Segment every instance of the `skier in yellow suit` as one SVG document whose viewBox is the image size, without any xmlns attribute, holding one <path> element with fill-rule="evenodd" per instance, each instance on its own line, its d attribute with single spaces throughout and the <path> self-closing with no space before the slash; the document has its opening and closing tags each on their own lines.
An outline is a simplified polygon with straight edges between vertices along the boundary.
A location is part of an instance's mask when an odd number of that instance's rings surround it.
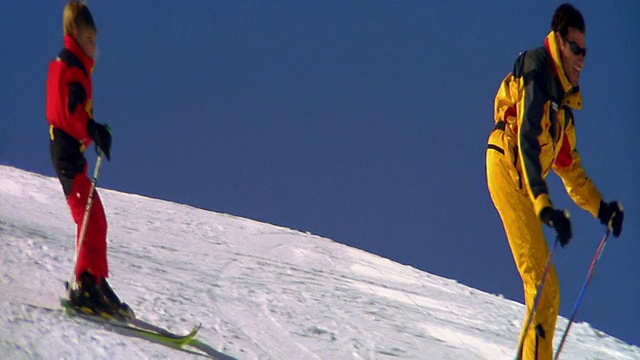
<svg viewBox="0 0 640 360">
<path fill-rule="evenodd" d="M 489 138 L 486 156 L 487 181 L 492 200 L 501 218 L 514 260 L 523 282 L 527 315 L 532 308 L 538 286 L 541 282 L 549 253 L 549 249 L 543 233 L 542 223 L 556 230 L 558 240 L 562 246 L 567 245 L 572 235 L 571 226 L 567 213 L 555 208 L 551 202 L 545 178 L 552 169 L 559 176 L 572 200 L 612 229 L 614 236 L 618 237 L 622 229 L 623 214 L 621 205 L 617 201 L 605 203 L 591 179 L 587 177 L 576 149 L 575 121 L 573 111 L 581 109 L 582 101 L 578 85 L 580 73 L 584 65 L 586 53 L 585 24 L 581 13 L 569 4 L 563 4 L 556 9 L 552 19 L 551 30 L 544 42 L 544 46 L 521 53 L 516 60 L 512 71 L 503 79 L 495 99 L 494 128 Z M 553 339 L 560 302 L 558 278 L 553 265 L 547 276 L 529 329 L 522 329 L 526 334 L 521 355 L 523 359 L 551 359 L 553 355 Z"/>
</svg>

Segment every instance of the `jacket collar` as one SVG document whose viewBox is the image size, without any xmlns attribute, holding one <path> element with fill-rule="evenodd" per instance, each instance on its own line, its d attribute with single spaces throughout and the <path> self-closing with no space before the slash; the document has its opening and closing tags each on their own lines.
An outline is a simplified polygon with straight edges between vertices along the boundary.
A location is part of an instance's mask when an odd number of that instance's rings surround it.
<svg viewBox="0 0 640 360">
<path fill-rule="evenodd" d="M 582 102 L 580 90 L 578 86 L 574 87 L 568 79 L 564 70 L 558 45 L 556 39 L 556 33 L 552 30 L 547 36 L 545 40 L 545 47 L 552 60 L 552 66 L 554 73 L 559 80 L 565 93 L 565 96 L 562 103 L 574 109 L 580 110 L 582 107 Z"/>
<path fill-rule="evenodd" d="M 89 72 L 93 72 L 95 64 L 94 60 L 88 56 L 86 54 L 82 49 L 75 39 L 70 35 L 64 35 L 64 47 L 70 51 L 79 59 L 82 64 Z"/>
</svg>

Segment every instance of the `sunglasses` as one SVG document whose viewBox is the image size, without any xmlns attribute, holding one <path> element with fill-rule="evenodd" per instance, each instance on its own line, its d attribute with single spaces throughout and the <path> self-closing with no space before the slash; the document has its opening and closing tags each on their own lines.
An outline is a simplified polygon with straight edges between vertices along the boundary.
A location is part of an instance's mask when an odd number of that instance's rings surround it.
<svg viewBox="0 0 640 360">
<path fill-rule="evenodd" d="M 573 41 L 569 41 L 566 37 L 563 37 L 563 41 L 564 39 L 565 43 L 568 43 L 570 47 L 572 52 L 576 55 L 581 55 L 581 53 L 583 57 L 586 57 L 587 49 L 585 48 L 580 47 L 577 43 Z"/>
</svg>

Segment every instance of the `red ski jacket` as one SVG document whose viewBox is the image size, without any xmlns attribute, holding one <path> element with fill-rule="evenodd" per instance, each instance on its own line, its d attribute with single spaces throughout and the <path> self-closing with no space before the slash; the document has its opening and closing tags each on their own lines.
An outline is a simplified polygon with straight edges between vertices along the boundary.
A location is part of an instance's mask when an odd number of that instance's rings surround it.
<svg viewBox="0 0 640 360">
<path fill-rule="evenodd" d="M 91 75 L 94 65 L 94 60 L 86 55 L 72 36 L 66 35 L 64 39 L 64 47 L 57 58 L 50 62 L 46 87 L 46 118 L 50 126 L 51 139 L 53 139 L 53 128 L 60 129 L 80 142 L 84 150 L 91 142 L 86 129 L 88 120 L 92 118 L 92 86 Z"/>
</svg>

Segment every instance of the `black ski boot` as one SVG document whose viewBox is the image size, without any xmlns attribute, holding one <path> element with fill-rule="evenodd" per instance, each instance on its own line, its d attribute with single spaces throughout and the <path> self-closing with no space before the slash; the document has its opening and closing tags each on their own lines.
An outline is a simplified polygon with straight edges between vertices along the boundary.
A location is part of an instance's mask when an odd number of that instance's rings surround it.
<svg viewBox="0 0 640 360">
<path fill-rule="evenodd" d="M 102 278 L 100 286 L 102 294 L 103 294 L 106 301 L 110 307 L 115 316 L 123 320 L 128 321 L 135 319 L 135 315 L 133 311 L 129 306 L 129 305 L 121 301 L 115 293 L 105 278 Z"/>
<path fill-rule="evenodd" d="M 114 313 L 111 307 L 107 301 L 100 287 L 96 282 L 94 276 L 87 272 L 83 272 L 78 279 L 75 287 L 70 287 L 67 283 L 67 289 L 69 293 L 69 301 L 70 305 L 80 311 L 90 315 L 94 315 L 106 318 L 112 318 Z"/>
</svg>

